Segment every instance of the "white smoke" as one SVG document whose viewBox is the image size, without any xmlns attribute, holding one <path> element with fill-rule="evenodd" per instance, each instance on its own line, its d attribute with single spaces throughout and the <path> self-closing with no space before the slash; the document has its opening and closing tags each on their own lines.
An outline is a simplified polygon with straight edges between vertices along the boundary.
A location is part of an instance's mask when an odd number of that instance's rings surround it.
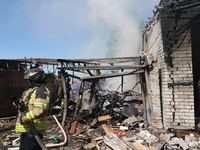
<svg viewBox="0 0 200 150">
<path fill-rule="evenodd" d="M 38 0 L 30 1 L 18 0 L 12 8 L 14 18 L 13 23 L 17 26 L 22 25 L 22 22 L 27 24 L 30 32 L 32 31 L 40 42 L 46 43 L 52 46 L 53 50 L 43 49 L 49 53 L 45 53 L 45 57 L 53 58 L 53 57 L 66 59 L 75 58 L 100 58 L 104 57 L 108 47 L 106 45 L 109 39 L 109 35 L 115 28 L 118 32 L 118 42 L 116 46 L 117 52 L 117 57 L 125 57 L 138 56 L 138 48 L 140 40 L 137 18 L 145 16 L 145 20 L 153 15 L 152 10 L 154 9 L 154 5 L 158 5 L 159 0 L 86 0 L 82 1 L 74 0 L 44 0 L 42 1 Z M 125 80 L 126 83 L 124 88 L 128 87 L 128 90 L 135 85 L 128 85 L 129 82 Z M 41 53 L 34 52 L 33 57 L 38 53 L 37 57 L 41 57 Z M 116 83 L 116 87 L 118 87 L 120 83 Z M 27 51 L 23 53 L 30 55 Z M 54 54 L 51 56 L 47 55 L 49 54 Z M 132 80 L 132 78 L 127 80 Z"/>
<path fill-rule="evenodd" d="M 133 17 L 131 13 L 131 2 L 130 0 L 123 1 L 115 0 L 102 0 L 100 1 L 88 0 L 89 7 L 90 9 L 89 16 L 89 20 L 94 23 L 97 29 L 101 30 L 102 27 L 104 27 L 117 30 L 119 35 L 117 40 L 118 42 L 116 46 L 117 50 L 117 56 L 121 57 L 128 56 L 133 56 L 138 54 L 137 51 L 138 46 L 140 38 L 139 32 L 138 29 L 138 25 L 136 21 Z"/>
<path fill-rule="evenodd" d="M 137 50 L 140 38 L 137 22 L 135 16 L 141 17 L 145 16 L 145 20 L 153 15 L 152 11 L 154 6 L 158 4 L 159 0 L 109 0 L 86 0 L 82 1 L 74 0 L 47 0 L 39 1 L 41 0 L 28 1 L 20 0 L 13 4 L 12 9 L 13 20 L 12 23 L 16 26 L 26 27 L 31 37 L 36 37 L 39 42 L 51 45 L 51 48 L 48 54 L 50 54 L 49 58 L 52 58 L 51 54 L 57 52 L 55 56 L 61 56 L 58 58 L 95 58 L 104 57 L 107 49 L 106 45 L 108 41 L 109 35 L 113 29 L 117 29 L 120 35 L 118 38 L 118 44 L 117 46 L 118 52 L 117 56 L 134 56 L 138 54 Z M 38 53 L 33 53 L 31 57 L 33 57 Z M 132 15 L 134 11 L 136 15 Z M 29 53 L 25 52 L 23 53 L 27 54 Z"/>
<path fill-rule="evenodd" d="M 137 20 L 136 15 L 136 13 L 134 17 L 132 13 L 130 13 L 136 9 L 137 8 L 132 6 L 137 6 L 136 2 L 136 1 L 126 0 L 127 1 L 115 0 L 102 0 L 100 1 L 88 0 L 88 3 L 90 7 L 89 16 L 90 21 L 93 22 L 96 27 L 96 29 L 102 30 L 102 27 L 109 27 L 110 29 L 114 29 L 118 31 L 118 36 L 116 37 L 118 42 L 115 46 L 115 50 L 117 51 L 117 57 L 125 57 L 138 56 L 139 54 L 138 48 L 141 37 Z M 120 85 L 122 81 L 121 77 L 116 78 L 112 79 L 107 79 L 106 82 L 106 88 L 110 90 L 116 90 L 120 91 Z M 123 87 L 124 91 L 131 89 L 135 84 L 136 80 L 135 75 L 133 76 L 128 76 L 123 78 L 124 82 Z M 137 2 L 139 6 L 140 5 L 145 3 L 139 3 Z M 136 5 L 132 5 L 135 3 Z M 95 46 L 94 49 L 96 49 Z"/>
<path fill-rule="evenodd" d="M 101 29 L 101 27 L 105 25 L 111 29 L 113 29 L 117 30 L 118 36 L 116 37 L 118 42 L 117 42 L 115 46 L 115 50 L 117 51 L 117 57 L 123 57 L 138 56 L 138 47 L 140 39 L 139 31 L 137 22 L 134 18 L 131 13 L 131 5 L 129 5 L 131 1 L 127 1 L 105 0 L 98 1 L 88 0 L 89 5 L 91 9 L 90 12 L 89 17 L 92 23 L 93 21 L 96 26 L 96 28 Z M 115 90 L 121 91 L 121 88 L 119 88 L 121 83 L 121 77 L 116 77 L 118 78 L 106 79 L 106 84 L 105 88 L 107 89 L 117 91 Z M 135 77 L 131 76 L 132 77 L 124 77 L 124 81 L 123 88 L 125 90 L 131 89 L 134 84 Z"/>
</svg>

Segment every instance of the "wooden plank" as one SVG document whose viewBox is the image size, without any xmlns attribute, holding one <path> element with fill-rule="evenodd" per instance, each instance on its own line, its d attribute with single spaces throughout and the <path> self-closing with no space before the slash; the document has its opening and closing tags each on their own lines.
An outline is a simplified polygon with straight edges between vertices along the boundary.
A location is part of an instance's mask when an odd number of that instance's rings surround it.
<svg viewBox="0 0 200 150">
<path fill-rule="evenodd" d="M 187 5 L 176 8 L 172 9 L 172 13 L 177 12 L 175 11 L 180 11 L 186 9 L 200 5 L 200 2 L 195 2 L 197 3 L 194 3 Z"/>
<path fill-rule="evenodd" d="M 119 63 L 130 62 L 134 62 L 134 61 L 138 63 L 139 63 L 140 57 L 118 57 L 114 58 L 105 58 L 83 59 L 56 59 L 40 58 L 33 58 L 17 59 L 0 59 L 3 60 L 11 60 L 23 62 L 28 63 L 36 63 L 57 65 L 61 63 L 61 62 L 70 63 L 89 63 L 94 64 L 101 63 L 108 64 Z"/>
<path fill-rule="evenodd" d="M 70 70 L 116 70 L 127 69 L 131 69 L 142 68 L 146 66 L 147 65 L 128 65 L 130 66 L 126 65 L 127 66 L 123 65 L 119 65 L 117 66 L 81 66 L 67 67 L 63 67 L 63 69 Z"/>
<path fill-rule="evenodd" d="M 152 146 L 148 149 L 151 150 L 159 150 L 159 148 L 157 147 Z"/>
<path fill-rule="evenodd" d="M 15 116 L 11 116 L 13 117 L 8 117 L 0 118 L 0 120 L 11 119 L 13 119 L 17 117 Z"/>
<path fill-rule="evenodd" d="M 108 136 L 108 134 L 112 134 L 113 133 L 112 129 L 113 128 L 108 125 L 102 125 L 102 126 L 106 133 Z"/>
<path fill-rule="evenodd" d="M 101 58 L 87 59 L 58 59 L 58 61 L 69 61 L 73 62 L 71 61 L 76 62 L 84 62 L 89 63 L 96 62 L 100 63 L 104 61 L 105 62 L 106 60 L 107 63 L 111 63 L 111 61 L 117 60 L 117 61 L 121 60 L 126 61 L 126 60 L 133 61 L 140 59 L 140 57 L 116 57 L 114 58 Z"/>
<path fill-rule="evenodd" d="M 149 150 L 149 148 L 137 142 L 135 142 L 135 148 L 137 148 L 139 150 Z"/>
<path fill-rule="evenodd" d="M 112 134 L 113 132 L 110 128 L 110 126 L 106 125 L 102 125 L 102 126 L 106 133 L 106 135 Z M 106 150 L 113 150 L 107 146 L 106 145 Z"/>
<path fill-rule="evenodd" d="M 92 140 L 98 150 L 102 150 L 101 149 L 97 143 L 93 138 Z"/>
<path fill-rule="evenodd" d="M 98 121 L 102 121 L 107 120 L 113 118 L 109 115 L 105 115 L 107 116 L 100 116 L 98 117 Z"/>
<path fill-rule="evenodd" d="M 64 76 L 64 74 L 65 73 L 61 72 L 61 79 L 63 87 L 64 97 L 64 108 L 63 113 L 62 126 L 63 128 L 65 126 L 65 122 L 67 113 L 67 106 L 68 108 L 67 103 L 67 95 L 66 91 L 67 93 L 66 88 L 66 80 Z"/>
<path fill-rule="evenodd" d="M 107 74 L 95 76 L 85 77 L 79 78 L 82 80 L 89 80 L 100 79 L 107 78 L 116 77 L 129 75 L 138 74 L 143 72 L 143 70 L 139 70 L 141 71 L 135 71 L 125 72 L 117 73 Z"/>
<path fill-rule="evenodd" d="M 84 138 L 88 140 L 89 138 L 87 132 L 86 131 L 82 134 L 86 137 Z M 87 141 L 84 143 L 89 143 Z"/>
<path fill-rule="evenodd" d="M 77 125 L 77 121 L 74 121 L 71 126 L 69 133 L 70 134 L 74 134 L 76 130 Z"/>
</svg>

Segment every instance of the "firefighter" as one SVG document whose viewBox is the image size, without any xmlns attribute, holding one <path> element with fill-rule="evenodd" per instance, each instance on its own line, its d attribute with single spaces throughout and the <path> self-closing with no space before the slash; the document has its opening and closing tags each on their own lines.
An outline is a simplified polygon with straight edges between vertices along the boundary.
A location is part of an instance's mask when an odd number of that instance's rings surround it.
<svg viewBox="0 0 200 150">
<path fill-rule="evenodd" d="M 24 80 L 25 79 L 27 79 L 29 84 L 29 89 L 25 91 L 22 95 L 22 100 L 25 106 L 23 111 L 19 111 L 18 113 L 15 130 L 17 133 L 21 133 L 20 138 L 20 150 L 42 150 L 42 149 L 39 145 L 34 136 L 31 132 L 29 127 L 27 123 L 31 121 L 34 123 L 35 128 L 37 131 L 41 139 L 42 139 L 46 129 L 47 123 L 47 118 L 46 118 L 49 106 L 50 100 L 50 92 L 48 88 L 46 86 L 46 79 L 45 74 L 43 70 L 38 68 L 33 68 L 25 72 Z"/>
</svg>

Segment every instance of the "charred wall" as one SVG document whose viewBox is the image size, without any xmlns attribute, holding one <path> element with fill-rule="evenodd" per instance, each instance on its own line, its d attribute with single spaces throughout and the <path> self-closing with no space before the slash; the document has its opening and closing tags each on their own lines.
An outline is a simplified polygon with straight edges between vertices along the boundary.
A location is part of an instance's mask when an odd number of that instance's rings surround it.
<svg viewBox="0 0 200 150">
<path fill-rule="evenodd" d="M 151 68 L 148 68 L 148 75 L 149 81 L 147 81 L 149 86 L 149 89 L 148 98 L 150 101 L 149 106 L 146 106 L 152 109 L 147 111 L 151 112 L 152 117 L 151 124 L 156 128 L 162 128 L 162 119 L 161 106 L 161 102 L 159 80 L 159 70 L 164 64 L 164 62 L 162 60 L 164 56 L 163 49 L 163 45 L 161 29 L 161 25 L 159 20 L 159 16 L 158 14 L 149 22 L 145 32 L 144 32 L 143 36 L 142 51 L 146 53 L 147 55 L 151 57 L 151 56 L 155 57 L 156 61 L 152 64 Z"/>
<path fill-rule="evenodd" d="M 17 114 L 17 109 L 14 107 L 12 97 L 15 96 L 19 99 L 22 95 L 23 91 L 27 89 L 28 85 L 26 80 L 23 80 L 24 75 L 24 71 L 17 71 L 19 66 L 19 62 L 18 61 L 15 65 L 12 61 L 12 65 L 7 65 L 8 63 L 4 60 L 2 63 L 0 60 L 0 64 L 3 64 L 4 67 L 0 69 L 0 112 L 0 117 L 4 117 L 13 116 Z M 55 93 L 56 87 L 55 82 L 55 78 L 53 74 L 47 74 L 47 86 L 51 92 L 51 97 L 52 99 L 56 97 Z M 9 66 L 12 66 L 10 69 Z"/>
<path fill-rule="evenodd" d="M 199 56 L 200 58 L 200 43 L 199 45 L 200 37 L 200 21 L 196 21 L 198 22 L 193 22 L 191 26 L 191 31 L 192 49 L 192 53 L 193 69 L 194 86 L 194 92 L 195 108 L 195 117 L 196 125 L 199 121 L 200 117 L 200 104 L 199 99 L 200 83 L 200 66 L 199 68 L 200 61 Z"/>
<path fill-rule="evenodd" d="M 27 83 L 24 79 L 23 81 L 24 73 L 23 71 L 14 71 L 16 70 L 10 71 L 6 71 L 6 70 L 4 71 L 0 71 L 0 101 L 1 105 L 0 106 L 0 117 L 4 117 L 14 115 L 16 115 L 17 111 L 18 110 L 14 107 L 12 97 L 13 96 L 21 97 L 21 96 L 23 92 L 27 86 Z"/>
<path fill-rule="evenodd" d="M 148 55 L 156 57 L 157 61 L 153 64 L 152 68 L 149 72 L 149 83 L 150 89 L 149 98 L 152 103 L 153 119 L 154 127 L 158 127 L 158 123 L 161 121 L 164 128 L 175 127 L 180 127 L 193 128 L 195 125 L 195 109 L 194 104 L 196 100 L 194 98 L 193 71 L 193 65 L 192 52 L 197 50 L 193 50 L 192 41 L 191 24 L 196 20 L 198 20 L 198 16 L 200 12 L 199 6 L 185 7 L 189 5 L 187 1 L 175 2 L 168 0 L 161 0 L 160 7 L 154 17 L 148 22 L 147 27 L 144 33 L 143 40 L 143 49 L 140 49 Z M 184 5 L 184 9 L 177 9 L 183 7 Z"/>
</svg>

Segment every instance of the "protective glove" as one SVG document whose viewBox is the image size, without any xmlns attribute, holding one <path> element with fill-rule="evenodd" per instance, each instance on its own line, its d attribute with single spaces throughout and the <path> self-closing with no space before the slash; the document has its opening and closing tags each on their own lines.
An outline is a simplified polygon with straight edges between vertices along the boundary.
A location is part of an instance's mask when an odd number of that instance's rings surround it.
<svg viewBox="0 0 200 150">
<path fill-rule="evenodd" d="M 21 124 L 25 124 L 25 123 L 29 122 L 28 117 L 27 119 L 26 114 L 22 113 L 19 118 L 20 118 L 20 122 Z"/>
<path fill-rule="evenodd" d="M 25 117 L 25 115 L 24 114 L 20 114 L 19 119 L 20 117 L 20 124 L 25 124 L 25 122 L 23 122 L 23 117 Z"/>
</svg>

